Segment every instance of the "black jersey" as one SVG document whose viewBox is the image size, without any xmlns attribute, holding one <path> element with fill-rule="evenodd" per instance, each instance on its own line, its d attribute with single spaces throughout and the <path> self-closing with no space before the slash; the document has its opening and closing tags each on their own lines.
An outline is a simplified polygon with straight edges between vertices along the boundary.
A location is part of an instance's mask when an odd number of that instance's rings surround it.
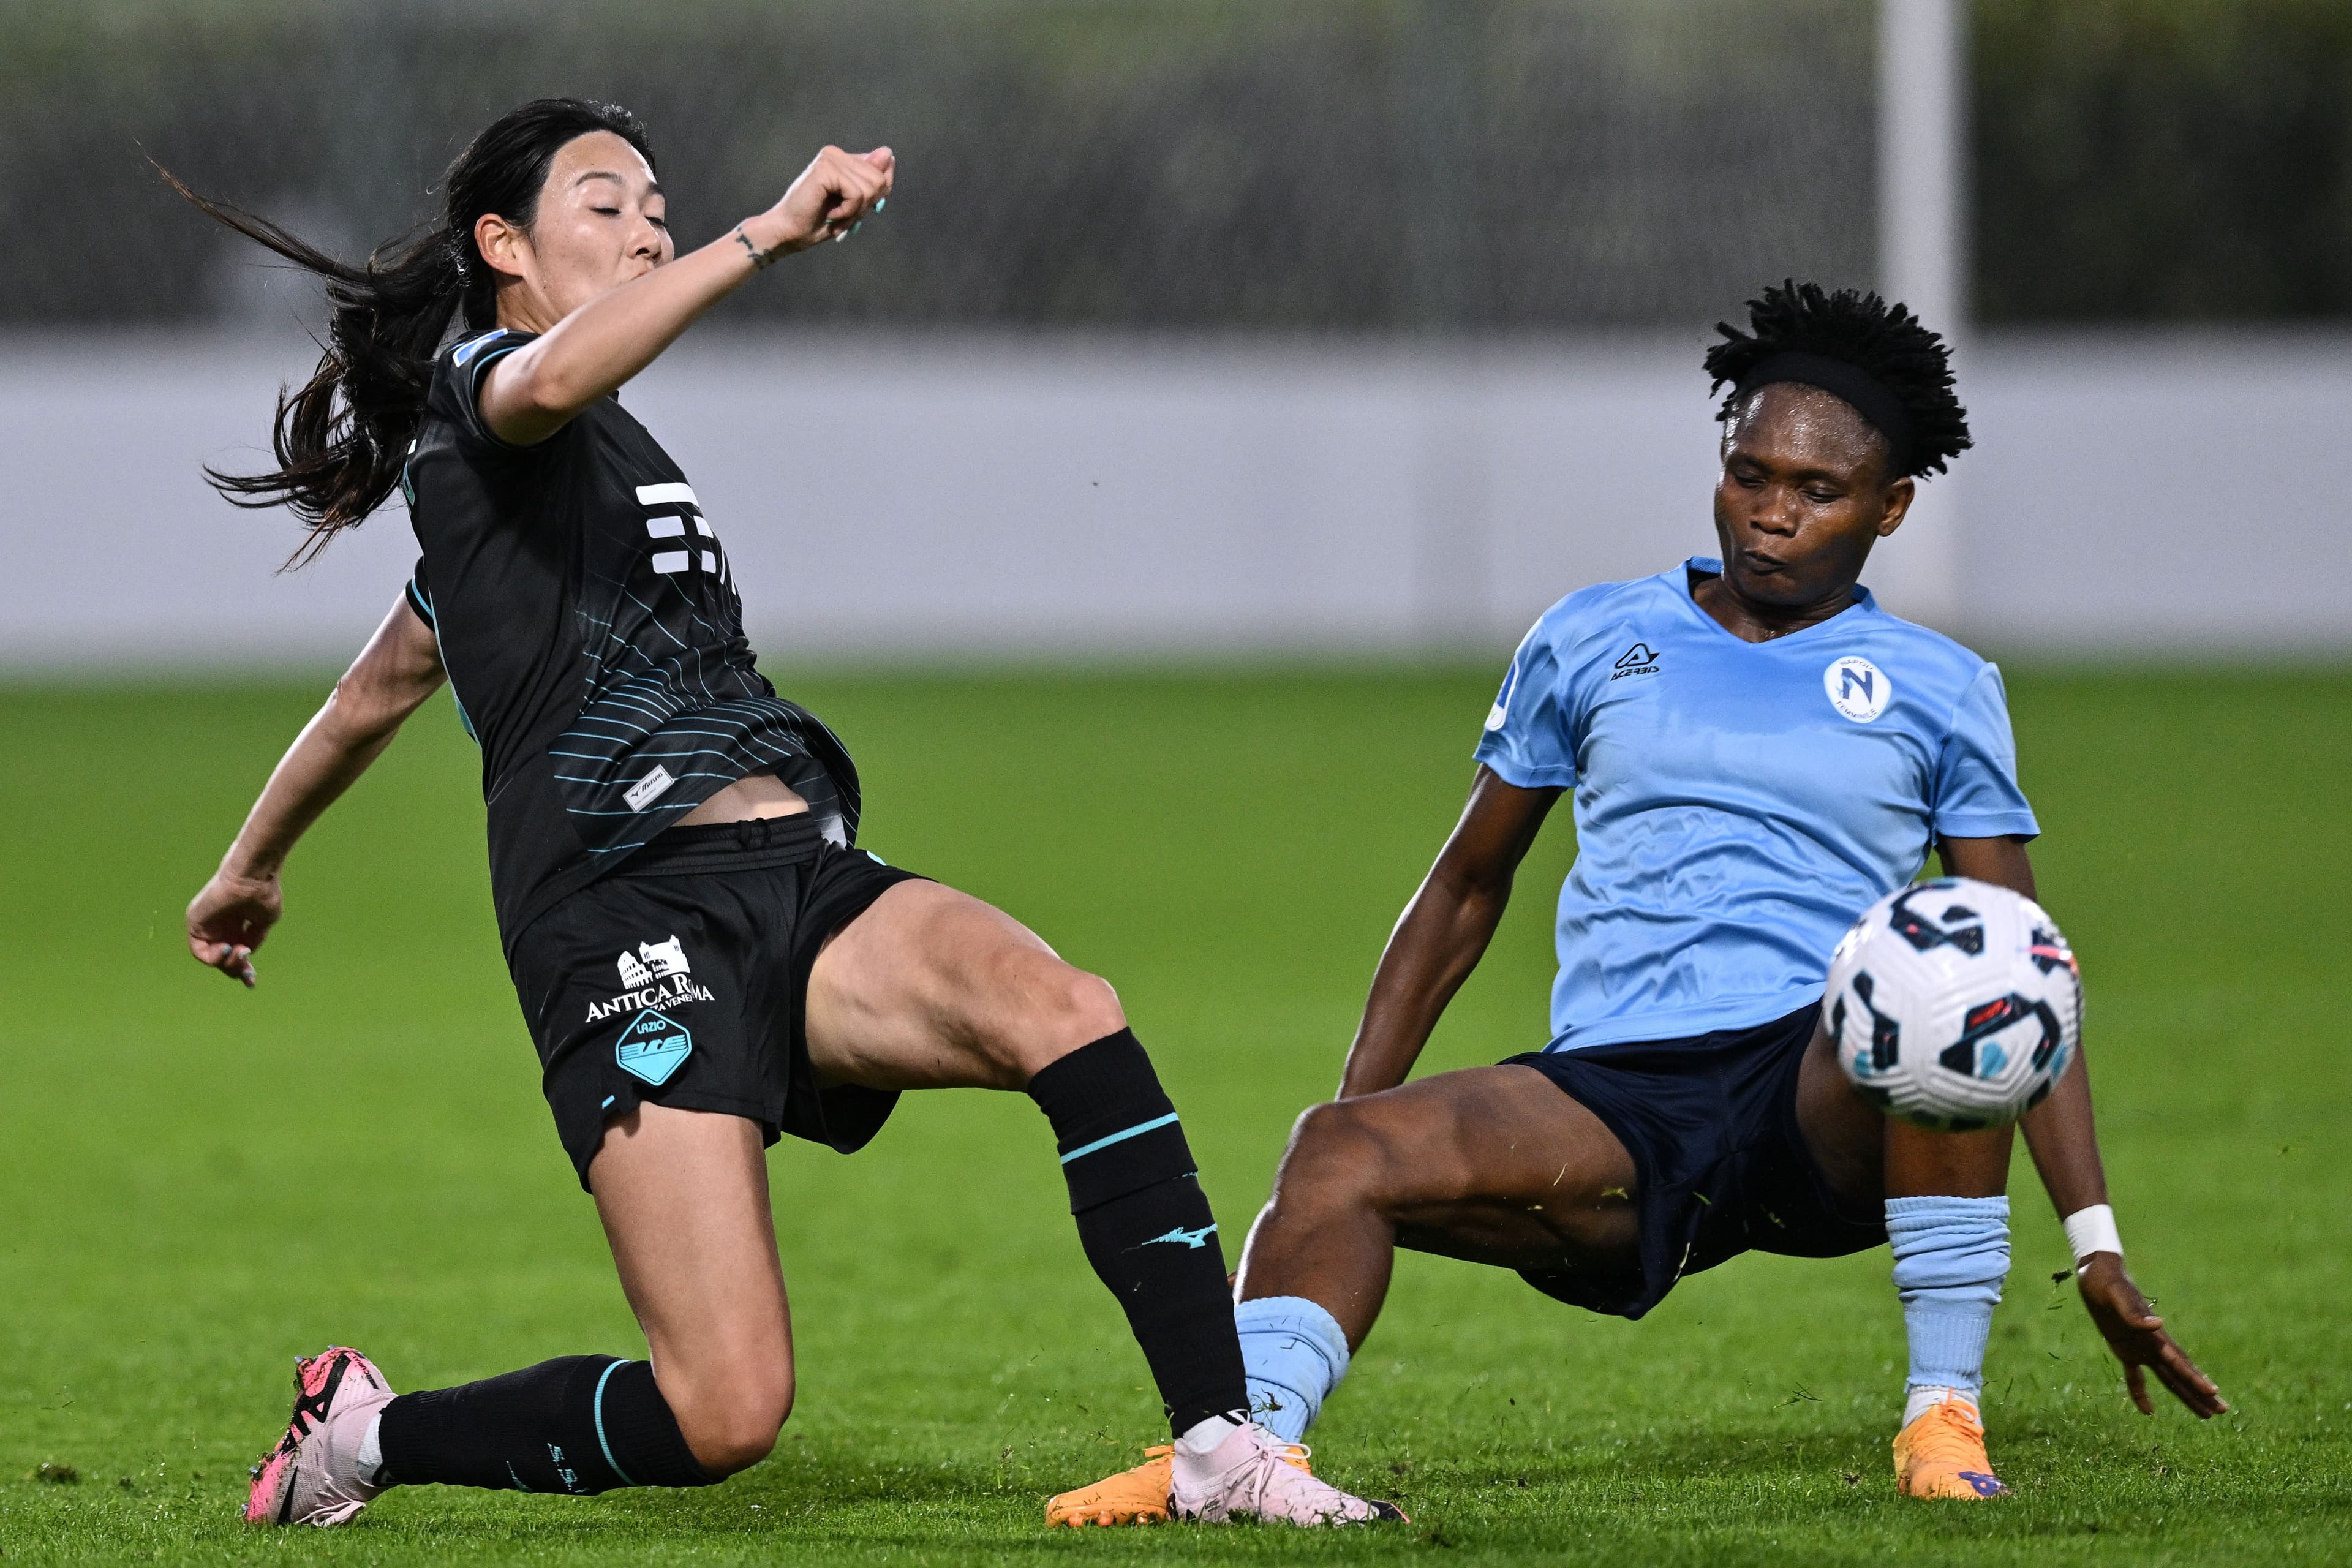
<svg viewBox="0 0 2352 1568">
<path fill-rule="evenodd" d="M 840 843 L 854 840 L 859 806 L 856 774 L 844 746 L 822 722 L 776 694 L 756 668 L 725 552 L 679 468 L 614 397 L 599 401 L 543 443 L 525 447 L 502 443 L 481 419 L 477 395 L 486 370 L 532 336 L 501 330 L 457 343 L 436 360 L 423 427 L 408 457 L 403 486 L 422 553 L 408 597 L 436 634 L 464 723 L 481 749 L 494 900 L 505 945 L 560 899 L 606 872 L 726 785 L 751 772 L 772 771 L 803 795 Z"/>
</svg>

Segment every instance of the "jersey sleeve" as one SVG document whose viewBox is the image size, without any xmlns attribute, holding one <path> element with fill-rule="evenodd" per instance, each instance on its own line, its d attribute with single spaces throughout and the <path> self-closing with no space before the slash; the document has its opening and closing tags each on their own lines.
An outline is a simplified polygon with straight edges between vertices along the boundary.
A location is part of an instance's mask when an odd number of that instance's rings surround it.
<svg viewBox="0 0 2352 1568">
<path fill-rule="evenodd" d="M 501 329 L 462 341 L 443 352 L 436 362 L 427 396 L 428 411 L 449 423 L 458 433 L 461 446 L 473 455 L 497 454 L 519 457 L 533 449 L 501 441 L 482 418 L 478 401 L 482 379 L 498 360 L 534 341 L 535 335 Z"/>
<path fill-rule="evenodd" d="M 1529 632 L 1516 653 L 1486 723 L 1474 756 L 1507 783 L 1521 788 L 1572 788 L 1576 782 L 1576 728 L 1572 700 L 1549 615 Z"/>
<path fill-rule="evenodd" d="M 405 591 L 407 600 L 412 610 L 429 629 L 437 629 L 426 573 L 426 562 L 420 556 Z"/>
<path fill-rule="evenodd" d="M 1988 663 L 1979 671 L 1958 702 L 1938 759 L 1932 805 L 1932 826 L 1940 837 L 2036 837 L 2039 825 L 2017 781 L 2015 747 L 1999 667 Z"/>
</svg>

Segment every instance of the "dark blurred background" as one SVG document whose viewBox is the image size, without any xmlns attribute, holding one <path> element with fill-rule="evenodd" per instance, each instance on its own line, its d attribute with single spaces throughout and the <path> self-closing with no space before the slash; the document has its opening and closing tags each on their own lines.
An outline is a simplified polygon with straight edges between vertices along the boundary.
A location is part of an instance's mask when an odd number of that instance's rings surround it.
<svg viewBox="0 0 2352 1568">
<path fill-rule="evenodd" d="M 625 101 L 650 122 L 685 244 L 767 204 L 816 142 L 893 142 L 907 165 L 887 251 L 740 297 L 740 313 L 804 321 L 1207 328 L 1555 330 L 1685 322 L 1720 312 L 1767 271 L 1866 278 L 1873 264 L 1874 0 L 861 0 L 816 4 L 253 0 L 20 0 L 0 11 L 0 131 L 12 153 L 0 217 L 21 246 L 0 319 L 16 323 L 206 321 L 248 305 L 240 255 L 162 194 L 142 148 L 204 189 L 288 218 L 355 255 L 428 211 L 424 195 L 469 131 L 525 96 L 572 91 Z M 2352 7 L 2336 0 L 1976 0 L 1969 74 L 1975 318 L 1985 324 L 2300 321 L 2352 314 Z"/>
<path fill-rule="evenodd" d="M 1759 287 L 1790 276 L 1887 291 L 1954 339 L 1979 445 L 1871 563 L 1871 584 L 1895 610 L 1992 648 L 2136 655 L 2352 650 L 2352 610 L 2316 571 L 2347 525 L 2329 456 L 2352 445 L 2352 6 L 2342 0 L 16 0 L 0 7 L 0 230 L 15 240 L 0 334 L 0 665 L 329 660 L 363 634 L 408 561 L 396 510 L 292 578 L 271 575 L 300 541 L 292 519 L 233 513 L 202 486 L 201 465 L 262 466 L 274 388 L 307 367 L 315 289 L 172 197 L 147 159 L 355 258 L 433 214 L 438 172 L 484 122 L 530 96 L 583 93 L 628 103 L 650 124 L 681 244 L 698 244 L 772 201 L 821 142 L 897 147 L 901 183 L 884 219 L 744 289 L 627 391 L 724 520 L 762 647 L 854 658 L 1495 651 L 1561 593 L 1706 551 L 1714 437 L 1699 353 Z M 844 505 L 800 506 L 793 478 L 847 449 L 867 460 Z M 100 604 L 77 591 L 93 536 L 129 566 Z"/>
</svg>

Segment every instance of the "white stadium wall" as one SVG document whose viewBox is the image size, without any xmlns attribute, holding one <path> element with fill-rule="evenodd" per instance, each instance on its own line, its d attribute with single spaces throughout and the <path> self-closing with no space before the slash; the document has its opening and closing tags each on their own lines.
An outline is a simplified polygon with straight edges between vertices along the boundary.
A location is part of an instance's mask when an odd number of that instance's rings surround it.
<svg viewBox="0 0 2352 1568">
<path fill-rule="evenodd" d="M 1648 573 L 1708 546 L 1713 428 L 1694 338 L 1378 346 L 1275 342 L 821 335 L 681 345 L 627 397 L 684 466 L 730 553 L 770 664 L 810 658 L 1471 650 L 1507 646 L 1548 602 L 1585 583 Z M 1869 574 L 1886 604 L 2002 651 L 2137 654 L 2352 652 L 2352 608 L 2329 570 L 2352 516 L 2337 471 L 2352 445 L 2352 338 L 2079 337 L 1979 342 L 1962 371 L 1979 447 Z M 202 486 L 199 465 L 253 466 L 264 455 L 269 391 L 306 368 L 302 343 L 198 335 L 0 340 L 0 670 L 134 666 L 194 670 L 334 661 L 351 652 L 393 600 L 415 554 L 396 507 L 297 574 L 274 573 L 299 535 L 283 516 L 236 513 Z"/>
</svg>

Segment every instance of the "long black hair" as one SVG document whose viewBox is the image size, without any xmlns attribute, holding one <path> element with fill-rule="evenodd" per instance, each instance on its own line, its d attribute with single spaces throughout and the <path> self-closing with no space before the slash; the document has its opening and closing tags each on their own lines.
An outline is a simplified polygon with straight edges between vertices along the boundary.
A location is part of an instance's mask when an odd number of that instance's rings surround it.
<svg viewBox="0 0 2352 1568">
<path fill-rule="evenodd" d="M 425 230 L 385 244 L 359 267 L 337 260 L 268 219 L 198 195 L 163 170 L 172 187 L 208 216 L 326 281 L 331 320 L 317 368 L 299 390 L 280 390 L 274 423 L 275 471 L 235 476 L 207 467 L 206 479 L 234 504 L 256 510 L 283 504 L 311 523 L 310 536 L 288 564 L 306 563 L 339 532 L 360 523 L 391 494 L 422 418 L 432 363 L 455 319 L 473 332 L 496 325 L 496 281 L 474 244 L 473 226 L 487 213 L 528 229 L 551 164 L 561 147 L 583 134 L 610 131 L 654 163 L 644 126 L 626 108 L 576 99 L 542 99 L 511 110 L 483 130 L 453 161 L 443 178 L 443 217 Z"/>
</svg>

